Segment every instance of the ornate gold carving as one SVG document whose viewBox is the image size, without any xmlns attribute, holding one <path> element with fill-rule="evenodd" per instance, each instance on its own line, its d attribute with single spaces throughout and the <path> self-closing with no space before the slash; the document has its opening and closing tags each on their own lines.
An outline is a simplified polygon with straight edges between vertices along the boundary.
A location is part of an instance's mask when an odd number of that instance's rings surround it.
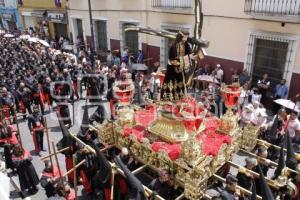
<svg viewBox="0 0 300 200">
<path fill-rule="evenodd" d="M 198 164 L 201 160 L 203 160 L 202 146 L 202 142 L 200 142 L 194 138 L 191 138 L 186 141 L 182 143 L 181 150 L 181 157 L 185 159 L 190 165 L 194 166 Z"/>
<path fill-rule="evenodd" d="M 178 142 L 185 141 L 188 139 L 188 134 L 187 134 L 184 126 L 182 121 L 178 121 L 180 120 L 166 118 L 165 116 L 160 116 L 148 129 L 150 132 L 156 135 L 162 139 L 168 142 L 174 143 Z"/>
</svg>

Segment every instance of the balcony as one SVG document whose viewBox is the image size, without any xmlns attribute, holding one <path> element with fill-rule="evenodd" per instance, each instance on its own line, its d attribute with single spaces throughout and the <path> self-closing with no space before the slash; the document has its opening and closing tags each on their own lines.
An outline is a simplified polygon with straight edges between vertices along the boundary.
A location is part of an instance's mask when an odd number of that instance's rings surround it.
<svg viewBox="0 0 300 200">
<path fill-rule="evenodd" d="M 270 20 L 279 21 L 285 21 L 300 22 L 300 0 L 245 0 L 245 6 L 244 10 L 246 14 L 253 16 L 255 18 Z"/>
<path fill-rule="evenodd" d="M 193 7 L 193 0 L 152 0 L 151 3 L 151 4 L 153 8 L 164 9 L 189 9 Z"/>
</svg>

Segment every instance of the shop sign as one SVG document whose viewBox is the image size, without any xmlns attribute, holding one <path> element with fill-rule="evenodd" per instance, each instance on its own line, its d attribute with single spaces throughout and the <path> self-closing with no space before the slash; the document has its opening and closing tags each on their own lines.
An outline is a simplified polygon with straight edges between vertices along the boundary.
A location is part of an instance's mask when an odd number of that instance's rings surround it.
<svg viewBox="0 0 300 200">
<path fill-rule="evenodd" d="M 66 14 L 64 13 L 58 13 L 52 12 L 48 12 L 48 16 L 47 17 L 49 21 L 49 22 L 60 23 L 67 23 L 66 20 Z"/>
<path fill-rule="evenodd" d="M 7 21 L 13 21 L 14 18 L 12 14 L 2 14 L 2 19 L 3 19 Z"/>
</svg>

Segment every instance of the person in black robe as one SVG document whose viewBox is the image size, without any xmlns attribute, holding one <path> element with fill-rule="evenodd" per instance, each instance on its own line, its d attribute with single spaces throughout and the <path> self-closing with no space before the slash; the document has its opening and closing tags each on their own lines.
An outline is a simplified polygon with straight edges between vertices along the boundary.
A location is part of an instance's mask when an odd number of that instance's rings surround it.
<svg viewBox="0 0 300 200">
<path fill-rule="evenodd" d="M 223 200 L 235 200 L 239 199 L 238 195 L 236 193 L 236 188 L 238 181 L 236 177 L 232 175 L 227 175 L 226 180 L 226 184 L 225 188 L 220 194 L 220 198 Z"/>
<path fill-rule="evenodd" d="M 45 160 L 47 161 L 44 161 L 45 167 L 43 171 L 42 170 L 42 175 L 40 179 L 40 182 L 41 186 L 45 189 L 46 196 L 49 197 L 47 198 L 55 196 L 57 192 L 56 193 L 56 189 L 54 185 L 54 181 L 53 180 L 58 177 L 54 170 L 54 169 L 49 160 Z"/>
<path fill-rule="evenodd" d="M 28 125 L 31 135 L 32 133 L 33 138 L 33 142 L 35 147 L 35 151 L 37 155 L 40 155 L 40 151 L 43 151 L 44 149 L 43 145 L 44 129 L 44 121 L 43 116 L 39 111 L 39 109 L 37 105 L 34 105 L 32 114 L 28 116 Z"/>
<path fill-rule="evenodd" d="M 26 149 L 21 149 L 23 148 L 20 145 L 14 146 L 12 159 L 14 165 L 17 170 L 17 173 L 19 177 L 19 180 L 22 192 L 28 191 L 31 194 L 35 194 L 38 190 L 37 186 L 39 183 L 39 178 L 33 165 L 31 162 L 32 159 L 29 153 Z"/>
<path fill-rule="evenodd" d="M 169 51 L 169 59 L 165 76 L 164 82 L 162 86 L 161 93 L 161 99 L 164 100 L 174 100 L 184 97 L 186 90 L 186 85 L 185 87 L 186 82 L 185 77 L 185 68 L 186 68 L 190 66 L 183 66 L 185 65 L 184 60 L 184 56 L 188 55 L 191 53 L 191 49 L 188 42 L 187 43 L 188 37 L 188 32 L 179 32 L 176 37 L 174 44 L 171 47 Z M 174 88 L 170 88 L 170 86 L 172 87 Z M 173 87 L 176 86 L 176 88 Z"/>
<path fill-rule="evenodd" d="M 244 188 L 245 189 L 250 190 L 252 186 L 252 181 L 254 178 L 251 174 L 246 171 L 239 171 L 237 175 L 238 183 L 238 185 Z M 245 168 L 248 170 L 252 170 L 256 167 L 257 163 L 257 160 L 254 158 L 247 157 L 245 160 L 246 162 Z"/>
<path fill-rule="evenodd" d="M 19 100 L 20 107 L 22 111 L 23 114 L 27 114 L 26 113 L 26 108 L 28 112 L 30 115 L 32 112 L 31 105 L 31 101 L 30 96 L 31 98 L 31 92 L 29 88 L 25 86 L 26 85 L 22 82 L 21 81 L 20 86 L 17 91 L 17 95 Z M 25 115 L 23 116 L 26 117 Z"/>
<path fill-rule="evenodd" d="M 65 161 L 66 171 L 70 171 L 74 166 L 73 165 L 73 156 L 76 151 L 75 141 L 74 140 L 70 134 L 69 130 L 68 130 L 60 116 L 61 115 L 57 112 L 56 112 L 61 130 L 62 132 L 62 138 L 56 145 L 58 150 L 65 149 L 63 148 L 69 147 L 69 149 L 65 151 L 62 152 L 62 155 L 63 153 L 65 157 Z M 74 177 L 73 173 L 70 173 L 68 176 L 68 180 L 71 185 L 74 183 Z"/>
<path fill-rule="evenodd" d="M 72 125 L 71 116 L 70 118 L 69 102 L 71 99 L 72 89 L 71 91 L 70 85 L 66 83 L 62 83 L 59 87 L 60 87 L 59 92 L 58 98 L 59 98 L 57 103 L 58 105 L 58 111 L 65 125 L 66 125 L 70 128 Z"/>
<path fill-rule="evenodd" d="M 151 183 L 150 182 L 149 188 L 154 191 L 160 196 L 167 200 L 170 200 L 175 199 L 174 193 L 175 193 L 173 188 L 170 184 L 170 179 L 169 172 L 166 170 L 162 170 L 159 174 L 159 178 L 154 179 Z"/>
<path fill-rule="evenodd" d="M 42 113 L 44 116 L 44 106 L 43 97 L 41 92 L 41 88 L 38 82 L 39 81 L 34 80 L 33 83 L 33 85 L 31 89 L 32 93 L 33 102 L 35 105 L 39 105 Z"/>
<path fill-rule="evenodd" d="M 110 191 L 111 185 L 110 183 L 112 175 L 112 171 L 110 163 L 108 161 L 100 150 L 98 146 L 94 142 L 93 147 L 95 150 L 97 155 L 96 158 L 96 169 L 97 169 L 96 173 L 93 177 L 91 183 L 92 192 L 94 200 L 95 199 L 109 199 L 110 197 Z"/>
<path fill-rule="evenodd" d="M 14 104 L 15 106 L 15 100 L 12 94 L 10 92 L 9 93 L 5 87 L 2 88 L 1 101 L 1 106 L 3 110 L 3 112 L 5 116 L 3 117 L 9 118 L 15 115 Z M 15 117 L 13 117 L 13 121 L 15 122 L 16 121 Z M 11 121 L 10 119 L 8 120 Z"/>
<path fill-rule="evenodd" d="M 100 124 L 105 120 L 105 110 L 103 106 L 104 105 L 99 105 L 95 111 L 89 119 L 89 123 L 93 124 L 91 123 L 96 122 Z"/>
</svg>

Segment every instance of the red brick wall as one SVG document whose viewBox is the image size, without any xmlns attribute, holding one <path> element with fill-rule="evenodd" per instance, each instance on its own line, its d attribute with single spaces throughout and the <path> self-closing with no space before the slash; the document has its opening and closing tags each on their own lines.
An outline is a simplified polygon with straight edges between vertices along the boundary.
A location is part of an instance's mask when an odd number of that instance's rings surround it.
<svg viewBox="0 0 300 200">
<path fill-rule="evenodd" d="M 294 73 L 293 72 L 292 77 L 290 83 L 289 93 L 289 97 L 291 98 L 296 96 L 299 92 L 300 94 L 300 74 Z"/>
<path fill-rule="evenodd" d="M 151 57 L 151 60 L 145 62 L 146 64 L 149 68 L 153 67 L 155 62 L 159 62 L 160 60 L 160 47 L 154 46 L 149 45 L 145 43 L 142 44 L 142 49 L 144 56 L 145 59 L 150 59 Z"/>
<path fill-rule="evenodd" d="M 110 39 L 111 48 L 112 52 L 114 50 L 120 50 L 120 40 Z"/>
<path fill-rule="evenodd" d="M 90 47 L 91 45 L 92 37 L 90 36 L 86 36 L 86 41 L 87 47 Z"/>
</svg>

